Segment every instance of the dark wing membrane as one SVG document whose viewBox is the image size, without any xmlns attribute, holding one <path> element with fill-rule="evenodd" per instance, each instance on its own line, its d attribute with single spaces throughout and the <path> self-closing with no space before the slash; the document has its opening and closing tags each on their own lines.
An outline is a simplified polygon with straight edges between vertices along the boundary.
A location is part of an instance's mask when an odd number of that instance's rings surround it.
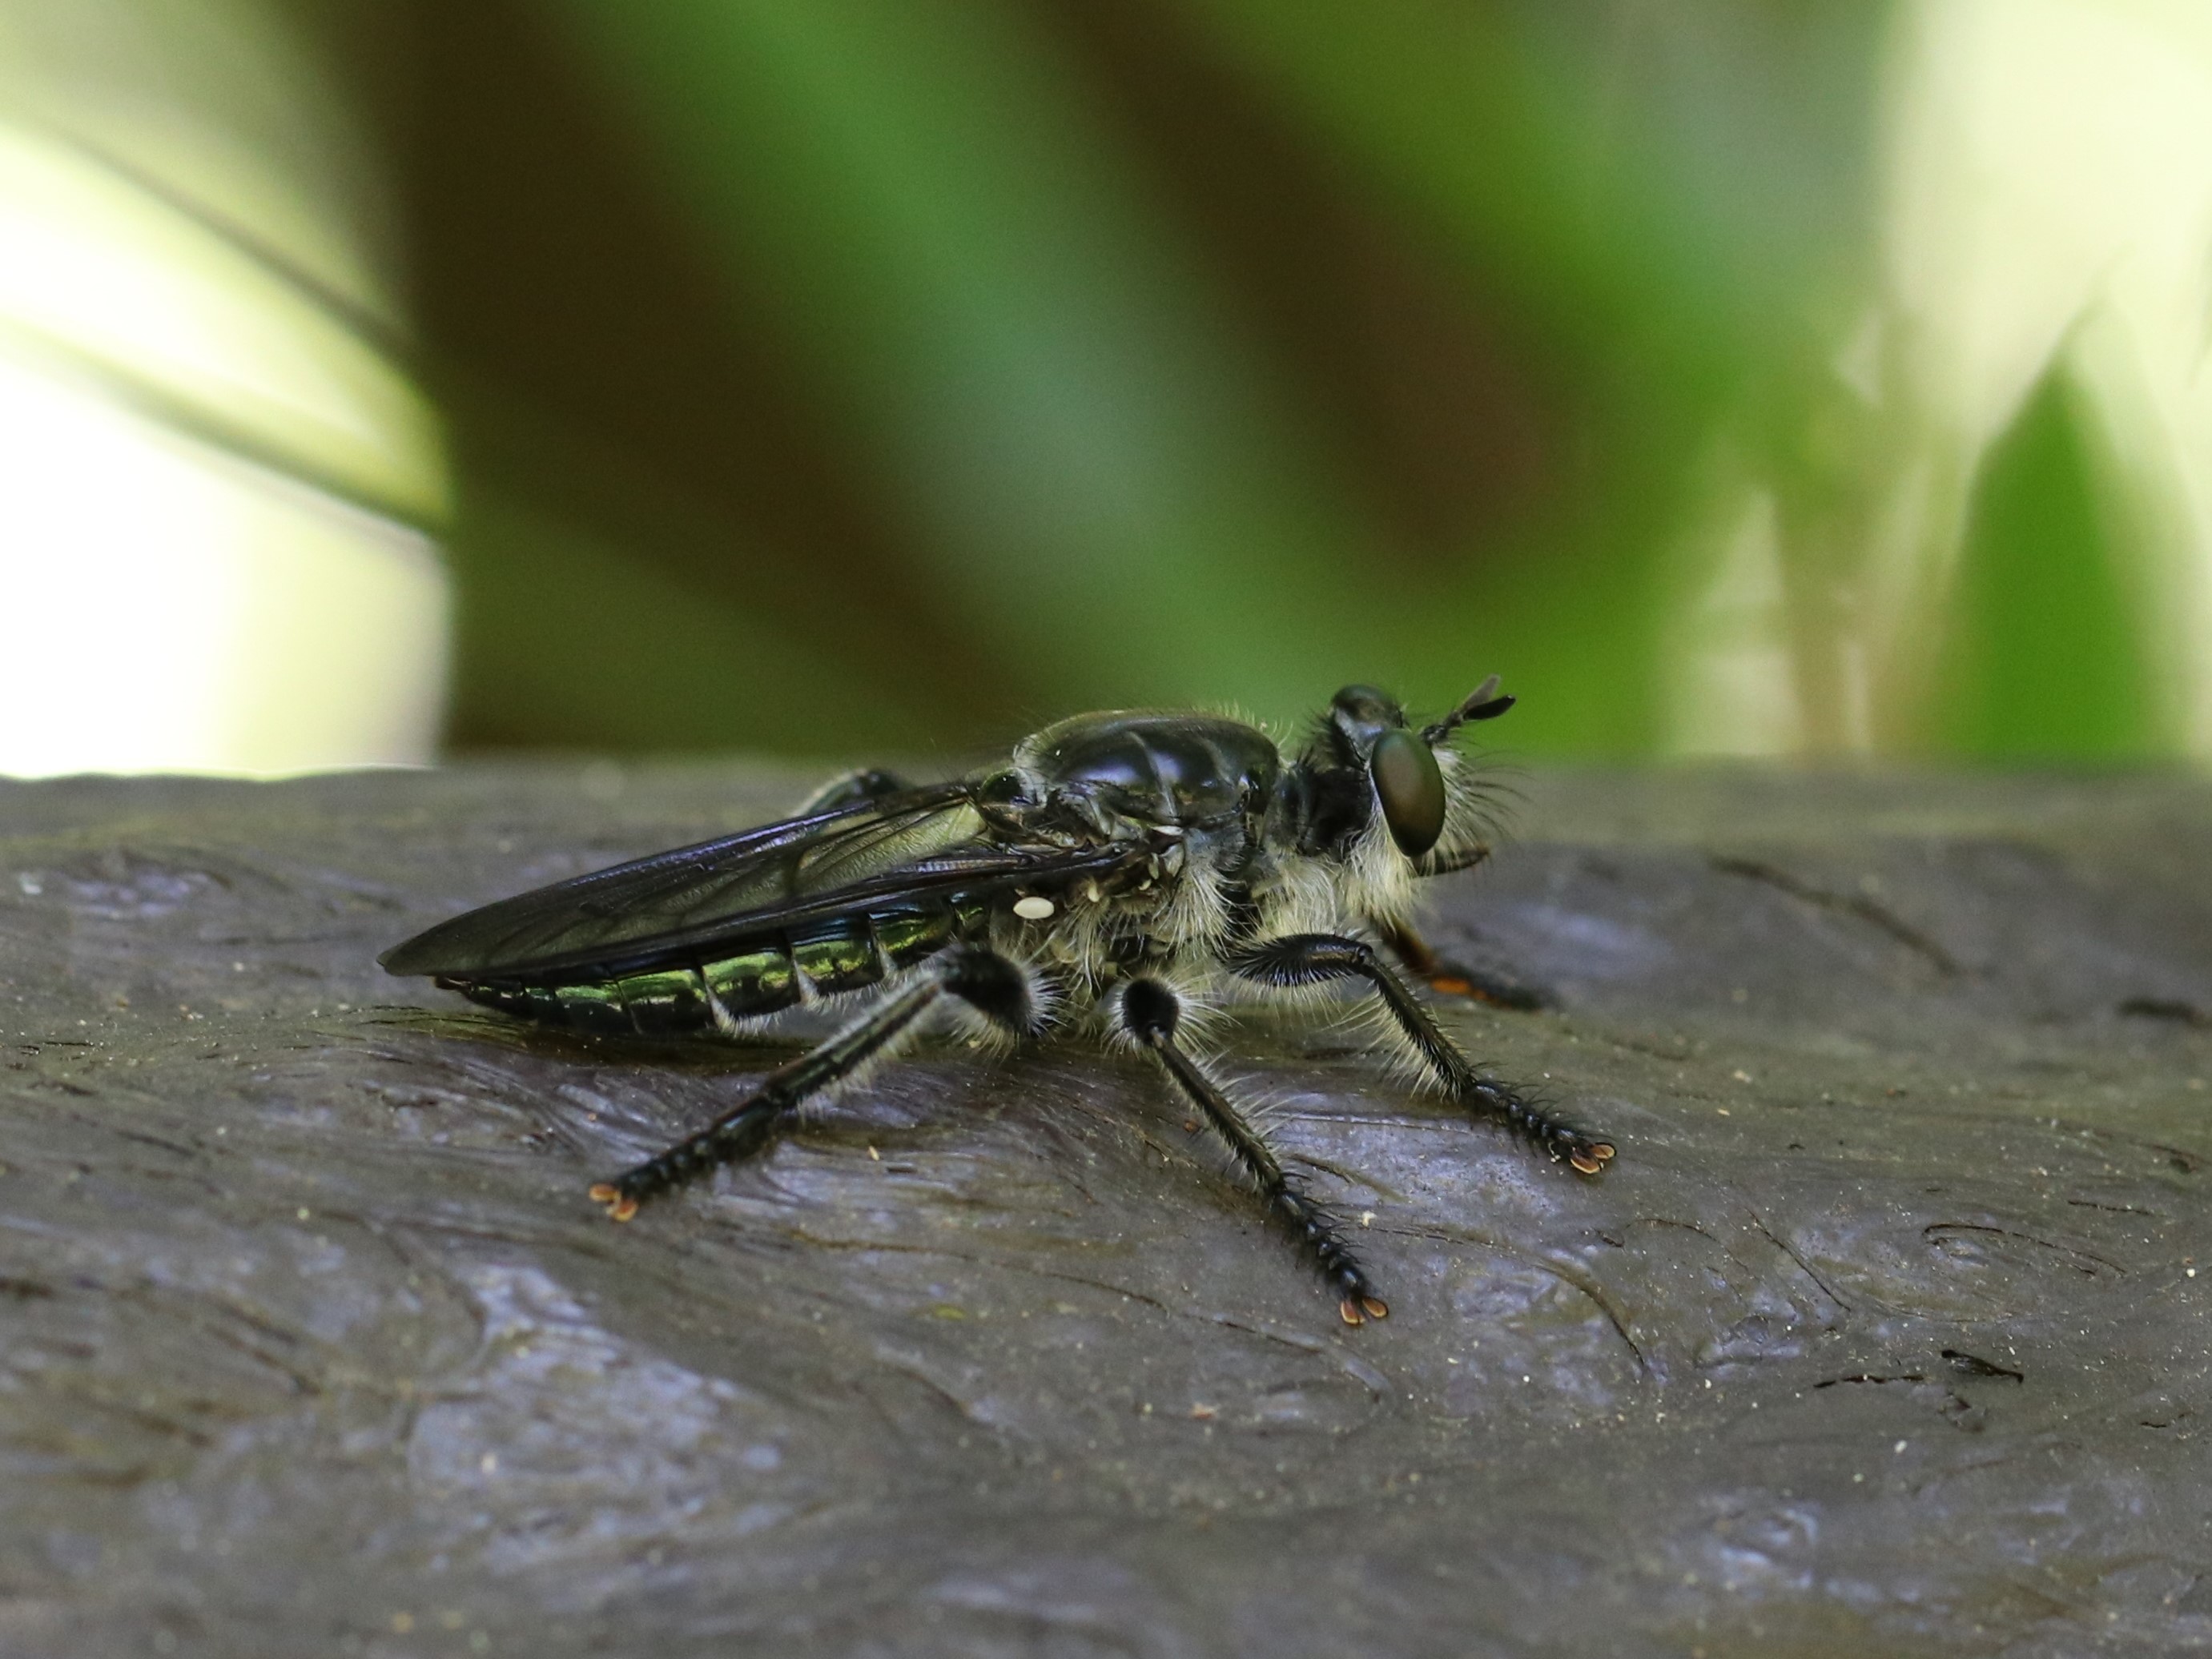
<svg viewBox="0 0 2212 1659">
<path fill-rule="evenodd" d="M 860 881 L 969 840 L 977 828 L 966 781 L 957 781 L 906 791 L 667 851 L 501 900 L 441 923 L 383 954 L 380 963 L 395 975 L 505 975 L 636 954 L 665 939 L 722 928 L 732 920 Z"/>
<path fill-rule="evenodd" d="M 658 854 L 503 900 L 440 924 L 383 955 L 380 963 L 392 974 L 528 981 L 588 969 L 621 972 L 695 954 L 716 944 L 812 920 L 934 895 L 984 893 L 1033 881 L 1107 874 L 1146 854 L 1141 846 L 1077 849 L 1007 848 L 982 841 L 965 783 L 915 790 Z"/>
</svg>

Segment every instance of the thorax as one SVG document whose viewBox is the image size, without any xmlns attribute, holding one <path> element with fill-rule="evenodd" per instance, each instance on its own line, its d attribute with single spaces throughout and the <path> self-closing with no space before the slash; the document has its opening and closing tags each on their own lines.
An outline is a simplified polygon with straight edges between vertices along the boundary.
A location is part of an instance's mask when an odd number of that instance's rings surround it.
<svg viewBox="0 0 2212 1659">
<path fill-rule="evenodd" d="M 1012 769 L 1030 805 L 1084 823 L 1109 836 L 1165 828 L 1187 833 L 1229 833 L 1247 844 L 1254 839 L 1281 767 L 1275 744 L 1264 732 L 1239 721 L 1200 714 L 1121 711 L 1079 716 L 1048 727 L 1024 740 L 1015 752 Z"/>
</svg>

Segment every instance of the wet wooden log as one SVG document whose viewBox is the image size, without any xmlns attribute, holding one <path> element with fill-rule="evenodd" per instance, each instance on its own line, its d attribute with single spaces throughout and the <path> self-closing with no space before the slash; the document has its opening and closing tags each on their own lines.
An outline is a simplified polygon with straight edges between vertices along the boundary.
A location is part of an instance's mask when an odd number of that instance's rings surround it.
<svg viewBox="0 0 2212 1659">
<path fill-rule="evenodd" d="M 799 784 L 746 769 L 547 766 L 242 784 L 79 781 L 0 787 L 0 1649 L 13 1653 L 721 1653 L 773 1641 L 779 1653 L 2074 1653 L 2212 1648 L 2205 1308 L 2212 1294 L 2212 789 L 2196 781 L 1532 776 L 1520 842 L 1435 896 L 1438 940 L 1554 989 L 1552 1012 L 1447 1011 L 1477 1054 L 1618 1139 L 1613 1171 L 1588 1182 L 1393 1083 L 1340 1021 L 1248 1019 L 1223 1034 L 1221 1073 L 1266 1103 L 1285 1155 L 1350 1217 L 1393 1317 L 1353 1331 L 1141 1060 L 1061 1046 L 1005 1062 L 940 1044 L 886 1072 L 757 1164 L 611 1226 L 586 1186 L 713 1115 L 783 1049 L 655 1048 L 528 1033 L 374 967 L 375 952 L 437 917 L 520 888 L 769 816 Z"/>
</svg>

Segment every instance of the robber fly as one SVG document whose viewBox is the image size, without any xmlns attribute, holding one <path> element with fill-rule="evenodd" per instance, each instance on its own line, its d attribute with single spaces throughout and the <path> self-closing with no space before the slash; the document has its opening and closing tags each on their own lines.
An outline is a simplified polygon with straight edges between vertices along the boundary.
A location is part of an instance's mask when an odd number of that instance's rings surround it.
<svg viewBox="0 0 2212 1659">
<path fill-rule="evenodd" d="M 873 770 L 839 779 L 790 818 L 541 888 L 445 921 L 383 955 L 381 963 L 508 1013 L 599 1035 L 741 1036 L 785 1009 L 850 997 L 859 1012 L 817 1048 L 769 1073 L 745 1099 L 698 1133 L 590 1190 L 614 1219 L 719 1166 L 761 1153 L 806 1103 L 856 1079 L 948 1010 L 976 1034 L 1020 1042 L 1074 1023 L 1149 1054 L 1213 1129 L 1337 1294 L 1346 1324 L 1387 1316 L 1340 1224 L 1310 1195 L 1187 1042 L 1193 1012 L 1243 995 L 1289 995 L 1347 979 L 1379 999 L 1392 1039 L 1433 1089 L 1472 1111 L 1503 1121 L 1583 1175 L 1600 1173 L 1615 1150 L 1477 1072 L 1376 947 L 1378 941 L 1433 988 L 1524 1006 L 1530 998 L 1437 959 L 1411 927 L 1415 878 L 1468 868 L 1487 856 L 1484 787 L 1452 745 L 1462 726 L 1498 717 L 1513 705 L 1492 677 L 1448 715 L 1415 728 L 1389 696 L 1360 684 L 1340 690 L 1293 757 L 1251 724 L 1196 712 L 1123 711 L 1074 716 L 1026 738 L 1002 766 L 952 781 L 914 787 Z"/>
</svg>

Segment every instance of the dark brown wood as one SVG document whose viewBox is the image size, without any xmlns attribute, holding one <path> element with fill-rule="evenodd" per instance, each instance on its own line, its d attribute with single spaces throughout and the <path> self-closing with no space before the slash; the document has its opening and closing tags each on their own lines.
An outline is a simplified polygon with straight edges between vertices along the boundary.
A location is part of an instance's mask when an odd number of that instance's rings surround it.
<svg viewBox="0 0 2212 1659">
<path fill-rule="evenodd" d="M 1619 1145 L 1611 1170 L 1585 1182 L 1384 1075 L 1328 1022 L 1253 1018 L 1223 1030 L 1212 1069 L 1267 1104 L 1271 1141 L 1347 1226 L 1392 1317 L 1351 1330 L 1145 1058 L 1060 1048 L 1003 1063 L 948 1042 L 887 1069 L 751 1165 L 611 1226 L 586 1188 L 721 1111 L 790 1048 L 651 1050 L 523 1030 L 374 965 L 375 952 L 441 915 L 535 884 L 768 816 L 805 786 L 742 769 L 548 765 L 250 785 L 94 781 L 0 787 L 0 1651 L 46 1654 L 552 1653 L 1726 1654 L 2182 1652 L 2212 1647 L 2207 1315 L 2212 1291 L 2212 788 L 2197 781 L 1532 776 L 1520 840 L 1441 889 L 1430 935 L 1442 952 L 1557 991 L 1547 1012 L 1447 1006 L 1448 1025 L 1479 1060 Z"/>
</svg>

